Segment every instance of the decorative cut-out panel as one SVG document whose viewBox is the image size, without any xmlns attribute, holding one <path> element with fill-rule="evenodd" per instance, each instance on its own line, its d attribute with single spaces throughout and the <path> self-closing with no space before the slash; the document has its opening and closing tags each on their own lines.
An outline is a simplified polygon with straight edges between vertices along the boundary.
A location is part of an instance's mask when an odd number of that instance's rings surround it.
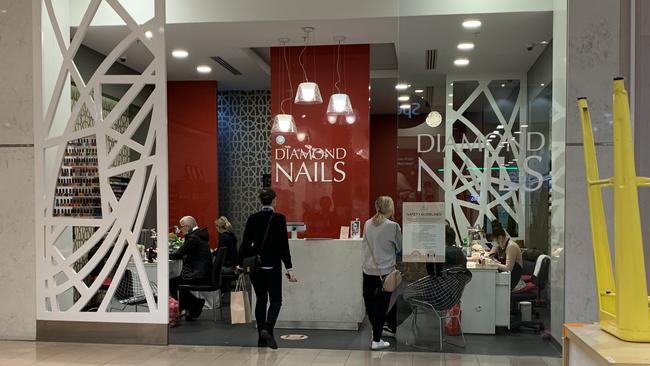
<svg viewBox="0 0 650 366">
<path fill-rule="evenodd" d="M 461 235 L 457 238 L 458 242 L 467 235 L 468 228 L 478 225 L 490 227 L 493 220 L 498 220 L 514 239 L 526 238 L 524 225 L 526 190 L 528 186 L 524 165 L 526 160 L 527 126 L 526 122 L 527 110 L 526 85 L 525 77 L 508 76 L 503 78 L 489 77 L 472 79 L 448 78 L 446 92 L 449 98 L 446 109 L 446 117 L 444 151 L 444 167 L 433 173 L 432 178 L 444 191 L 447 217 Z"/>
<path fill-rule="evenodd" d="M 150 14 L 145 14 L 140 6 L 130 9 L 128 1 L 105 0 L 70 1 L 66 0 L 44 0 L 39 3 L 42 16 L 40 61 L 42 90 L 42 114 L 35 119 L 36 175 L 37 217 L 37 316 L 38 320 L 167 323 L 168 268 L 166 240 L 158 242 L 150 234 L 144 242 L 142 232 L 167 232 L 167 145 L 164 16 L 164 0 L 142 0 L 150 5 Z M 78 55 L 84 42 L 99 37 L 109 39 L 95 64 Z M 149 56 L 145 64 L 124 66 L 119 58 L 137 51 Z M 143 254 L 153 247 L 157 247 L 157 263 Z M 82 15 L 78 24 L 68 24 L 73 12 Z M 113 27 L 110 38 L 104 32 Z"/>
</svg>

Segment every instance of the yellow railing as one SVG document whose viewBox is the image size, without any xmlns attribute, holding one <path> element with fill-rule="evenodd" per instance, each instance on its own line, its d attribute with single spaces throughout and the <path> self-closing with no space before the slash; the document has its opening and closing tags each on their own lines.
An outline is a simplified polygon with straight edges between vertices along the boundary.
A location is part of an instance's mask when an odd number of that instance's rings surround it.
<svg viewBox="0 0 650 366">
<path fill-rule="evenodd" d="M 578 103 L 582 125 L 589 206 L 597 288 L 598 292 L 600 325 L 602 329 L 626 341 L 641 342 L 650 342 L 650 313 L 647 286 L 637 190 L 639 186 L 650 186 L 650 179 L 636 176 L 628 97 L 623 78 L 615 78 L 613 84 L 614 144 L 614 176 L 609 179 L 601 179 L 599 175 L 593 131 L 586 98 L 579 98 Z M 615 261 L 613 270 L 601 189 L 610 187 L 614 190 L 614 219 Z"/>
</svg>

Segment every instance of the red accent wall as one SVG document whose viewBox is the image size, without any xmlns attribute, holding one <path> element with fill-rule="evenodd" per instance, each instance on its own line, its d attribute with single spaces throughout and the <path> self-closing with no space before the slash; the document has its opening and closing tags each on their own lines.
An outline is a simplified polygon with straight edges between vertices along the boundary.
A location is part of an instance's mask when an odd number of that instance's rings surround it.
<svg viewBox="0 0 650 366">
<path fill-rule="evenodd" d="M 211 247 L 216 247 L 217 235 L 213 222 L 217 218 L 218 212 L 217 114 L 217 85 L 215 81 L 173 81 L 168 83 L 167 95 L 168 111 L 168 146 L 169 190 L 169 219 L 170 231 L 182 216 L 189 215 L 196 218 L 200 227 L 208 227 Z"/>
<path fill-rule="evenodd" d="M 341 90 L 350 96 L 352 105 L 358 114 L 357 121 L 352 126 L 342 121 L 332 125 L 327 122 L 326 113 L 330 95 L 335 92 L 334 84 L 337 79 L 336 57 L 337 46 L 309 46 L 303 57 L 309 80 L 318 83 L 324 102 L 318 105 L 297 105 L 293 103 L 297 86 L 304 78 L 298 59 L 303 47 L 287 47 L 286 52 L 293 90 L 289 85 L 281 48 L 271 48 L 271 110 L 273 116 L 281 112 L 281 100 L 291 98 L 284 105 L 284 112 L 293 114 L 298 128 L 298 135 L 283 135 L 285 143 L 278 143 L 278 134 L 271 134 L 272 167 L 271 165 L 272 185 L 278 194 L 276 210 L 285 214 L 288 221 L 304 221 L 308 228 L 305 237 L 322 237 L 339 238 L 340 226 L 348 226 L 351 220 L 358 218 L 365 221 L 369 216 L 370 154 L 369 136 L 369 45 L 341 45 L 340 56 Z M 323 149 L 334 152 L 335 158 L 317 159 L 291 156 L 290 151 L 309 151 L 314 149 Z M 283 172 L 278 170 L 278 164 L 288 173 L 291 179 Z M 329 180 L 343 180 L 335 182 Z"/>
<path fill-rule="evenodd" d="M 398 125 L 398 117 L 395 115 L 370 115 L 370 194 L 369 208 L 370 212 L 374 214 L 374 201 L 376 197 L 384 195 L 392 197 L 396 204 L 398 202 L 397 189 Z"/>
</svg>

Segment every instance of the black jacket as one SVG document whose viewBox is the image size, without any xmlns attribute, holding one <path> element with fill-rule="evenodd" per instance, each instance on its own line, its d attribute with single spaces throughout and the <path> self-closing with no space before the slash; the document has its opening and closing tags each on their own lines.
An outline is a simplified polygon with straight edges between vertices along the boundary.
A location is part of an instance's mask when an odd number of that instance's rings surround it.
<svg viewBox="0 0 650 366">
<path fill-rule="evenodd" d="M 444 269 L 456 266 L 466 267 L 467 261 L 466 255 L 462 251 L 461 249 L 456 246 L 452 245 L 446 245 L 445 252 L 445 261 L 444 265 L 441 263 L 426 263 L 426 268 L 428 274 L 435 277 L 440 276 L 443 270 Z"/>
<path fill-rule="evenodd" d="M 202 228 L 189 232 L 185 237 L 184 244 L 174 253 L 170 254 L 169 258 L 173 260 L 183 258 L 183 265 L 181 273 L 182 280 L 204 280 L 209 283 L 212 266 L 212 257 L 208 242 L 209 237 L 207 228 Z"/>
<path fill-rule="evenodd" d="M 224 267 L 234 267 L 237 263 L 238 256 L 237 243 L 237 239 L 233 233 L 229 232 L 223 232 L 219 236 L 218 248 L 227 248 L 227 254 L 224 263 Z M 216 254 L 216 251 L 213 253 Z"/>
<path fill-rule="evenodd" d="M 248 218 L 239 252 L 238 265 L 242 267 L 243 259 L 258 254 L 260 249 L 269 220 L 272 217 L 267 237 L 266 243 L 261 254 L 261 266 L 266 267 L 281 268 L 282 261 L 287 269 L 292 268 L 292 264 L 288 240 L 286 224 L 286 219 L 284 215 L 268 210 L 263 210 L 253 214 Z"/>
</svg>

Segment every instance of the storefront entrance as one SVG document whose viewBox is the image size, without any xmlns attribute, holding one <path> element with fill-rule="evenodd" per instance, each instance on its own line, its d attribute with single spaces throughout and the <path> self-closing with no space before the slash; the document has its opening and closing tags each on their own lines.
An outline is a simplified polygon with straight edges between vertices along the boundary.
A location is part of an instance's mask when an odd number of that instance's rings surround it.
<svg viewBox="0 0 650 366">
<path fill-rule="evenodd" d="M 38 187 L 44 198 L 37 203 L 39 235 L 39 339 L 56 339 L 62 323 L 73 322 L 81 328 L 68 331 L 71 337 L 98 323 L 111 324 L 94 339 L 175 344 L 257 346 L 258 335 L 253 324 L 231 324 L 230 304 L 236 276 L 225 274 L 211 291 L 194 291 L 205 303 L 201 315 L 193 320 L 169 320 L 176 306 L 169 293 L 168 279 L 182 275 L 182 261 L 172 254 L 184 246 L 181 217 L 190 216 L 206 231 L 210 248 L 217 254 L 229 230 L 241 245 L 247 218 L 262 207 L 256 193 L 262 186 L 273 188 L 277 195 L 275 207 L 299 233 L 288 242 L 298 283 L 283 283 L 283 301 L 276 332 L 281 348 L 368 349 L 372 336 L 363 301 L 364 223 L 376 213 L 375 198 L 388 195 L 395 202 L 394 219 L 402 228 L 403 242 L 398 251 L 397 266 L 404 274 L 404 289 L 432 275 L 425 262 L 444 262 L 446 225 L 453 234 L 450 245 L 458 246 L 470 260 L 471 281 L 461 287 L 457 306 L 427 313 L 427 306 L 396 295 L 391 313 L 397 323 L 390 351 L 437 350 L 441 334 L 448 334 L 444 352 L 559 356 L 550 331 L 558 327 L 552 320 L 549 274 L 555 264 L 550 233 L 551 177 L 565 168 L 552 164 L 552 111 L 554 68 L 556 36 L 552 7 L 523 5 L 506 11 L 478 6 L 441 10 L 397 2 L 397 8 L 365 4 L 361 12 L 296 13 L 289 18 L 279 6 L 258 17 L 235 11 L 227 16 L 212 4 L 191 11 L 172 1 L 90 1 L 74 2 L 45 0 L 42 5 L 42 124 L 38 126 Z M 472 263 L 496 245 L 498 227 L 520 248 L 523 291 L 511 292 L 511 269 Z M 438 221 L 426 222 L 410 219 L 422 212 L 437 214 Z M 437 317 L 460 314 L 460 318 L 439 323 Z"/>
</svg>

